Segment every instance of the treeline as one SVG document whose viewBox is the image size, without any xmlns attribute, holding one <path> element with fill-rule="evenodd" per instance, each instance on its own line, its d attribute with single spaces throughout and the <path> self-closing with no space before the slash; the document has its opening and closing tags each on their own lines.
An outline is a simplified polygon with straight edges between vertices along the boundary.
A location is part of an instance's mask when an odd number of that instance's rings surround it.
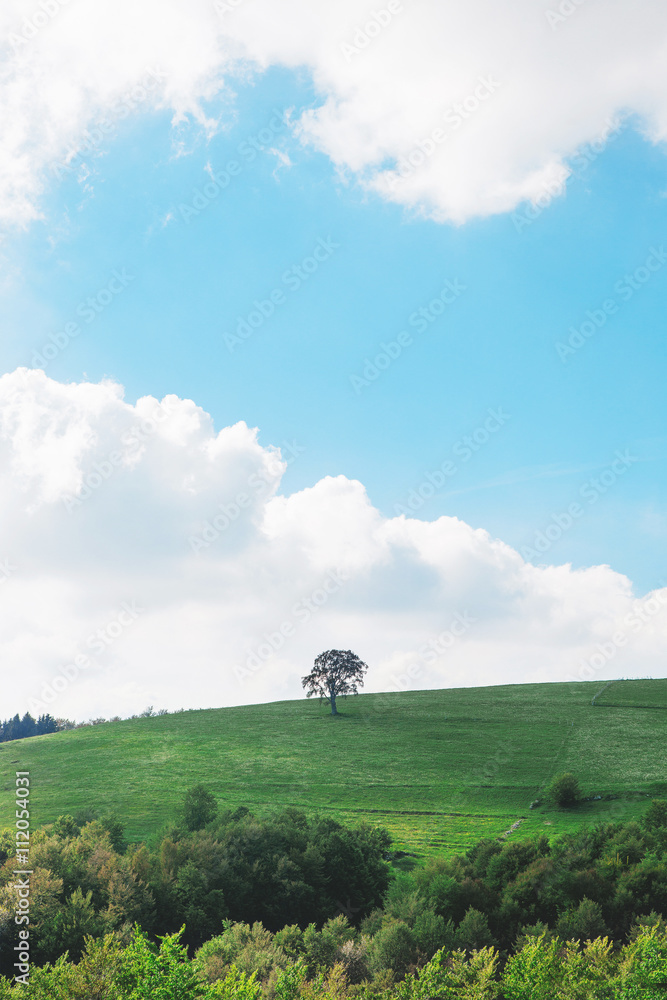
<svg viewBox="0 0 667 1000">
<path fill-rule="evenodd" d="M 192 959 L 191 974 L 210 984 L 228 983 L 230 993 L 201 992 L 192 996 L 237 996 L 238 975 L 254 976 L 266 998 L 296 1000 L 305 981 L 335 984 L 336 995 L 396 996 L 400 1000 L 453 996 L 485 997 L 487 993 L 459 993 L 431 992 L 429 975 L 487 976 L 491 998 L 496 995 L 501 970 L 505 991 L 515 977 L 547 964 L 550 978 L 589 974 L 589 966 L 624 979 L 637 940 L 652 941 L 661 955 L 667 954 L 663 915 L 667 914 L 667 801 L 654 801 L 639 822 L 605 823 L 548 841 L 546 837 L 512 841 L 483 840 L 464 855 L 408 872 L 392 870 L 390 838 L 385 831 L 365 825 L 350 830 L 334 821 L 288 809 L 262 819 L 243 808 L 218 814 L 212 796 L 200 787 L 187 795 L 180 821 L 151 844 L 127 846 L 121 825 L 116 819 L 65 816 L 31 836 L 31 954 L 35 963 L 54 962 L 66 951 L 75 963 L 85 952 L 87 935 L 101 942 L 106 934 L 110 951 L 139 946 L 133 928 L 139 925 L 151 940 L 183 930 L 181 942 Z M 0 935 L 4 975 L 10 975 L 16 930 L 11 917 L 16 907 L 12 831 L 0 837 Z M 572 991 L 567 997 L 634 995 Z M 542 996 L 520 992 L 500 994 L 507 997 Z"/>
<path fill-rule="evenodd" d="M 547 937 L 558 935 L 562 940 L 583 940 L 607 935 L 615 941 L 626 941 L 638 923 L 655 920 L 658 914 L 667 914 L 667 801 L 654 800 L 639 822 L 603 823 L 563 835 L 551 843 L 544 837 L 501 844 L 495 840 L 482 840 L 463 857 L 432 861 L 415 875 L 414 882 L 418 898 L 457 927 L 463 920 L 470 928 L 470 943 L 477 947 L 491 943 L 509 951 L 526 934 L 547 933 Z"/>
<path fill-rule="evenodd" d="M 204 829 L 188 830 L 185 823 L 167 830 L 155 845 L 126 846 L 121 823 L 111 818 L 86 822 L 87 817 L 64 816 L 43 830 L 31 832 L 30 863 L 31 917 L 36 961 L 54 961 L 67 950 L 74 959 L 82 953 L 85 936 L 117 932 L 126 938 L 132 925 L 138 924 L 153 936 L 177 931 L 185 924 L 183 941 L 193 951 L 222 929 L 224 919 L 253 923 L 260 921 L 272 933 L 287 924 L 321 926 L 354 899 L 359 920 L 381 905 L 392 875 L 384 856 L 390 845 L 388 834 L 365 824 L 352 831 L 327 818 L 310 819 L 296 810 L 287 809 L 266 819 L 256 818 L 246 807 L 221 814 Z M 0 841 L 0 933 L 3 943 L 0 971 L 8 975 L 17 929 L 10 918 L 15 909 L 13 832 L 7 830 Z"/>
<path fill-rule="evenodd" d="M 350 980 L 343 961 L 310 977 L 303 960 L 293 961 L 277 975 L 271 995 L 276 1000 L 441 1000 L 663 1000 L 667 978 L 667 932 L 654 928 L 641 930 L 631 943 L 616 951 L 606 939 L 589 940 L 583 947 L 543 937 L 531 938 L 504 964 L 495 948 L 489 947 L 470 953 L 440 949 L 427 964 L 399 982 L 385 981 L 355 984 Z M 258 978 L 231 966 L 217 982 L 208 982 L 198 959 L 190 960 L 177 935 L 165 937 L 158 948 L 138 929 L 126 947 L 113 934 L 100 941 L 89 939 L 80 962 L 61 960 L 54 967 L 34 968 L 28 984 L 15 986 L 0 978 L 0 1000 L 146 1000 L 157 997 L 184 1000 L 263 1000 L 266 992 Z"/>
<path fill-rule="evenodd" d="M 61 727 L 58 721 L 48 714 L 41 715 L 35 720 L 28 712 L 21 718 L 18 713 L 13 718 L 0 722 L 0 743 L 18 739 L 58 732 Z"/>
<path fill-rule="evenodd" d="M 113 723 L 123 721 L 120 716 L 115 716 L 109 719 L 103 717 L 93 718 L 78 723 L 65 718 L 54 719 L 50 714 L 44 714 L 35 719 L 27 712 L 22 718 L 18 713 L 12 718 L 0 723 L 0 743 L 35 736 L 99 725 L 109 722 Z M 148 706 L 143 712 L 129 716 L 127 720 L 135 720 L 141 718 L 151 718 L 169 714 L 166 709 L 155 711 L 152 706 Z"/>
</svg>

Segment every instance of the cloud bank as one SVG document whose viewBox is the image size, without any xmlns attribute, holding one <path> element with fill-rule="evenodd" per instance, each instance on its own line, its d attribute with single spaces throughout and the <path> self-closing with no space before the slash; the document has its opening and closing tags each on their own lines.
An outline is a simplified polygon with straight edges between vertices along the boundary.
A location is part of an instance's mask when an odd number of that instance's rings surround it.
<svg viewBox="0 0 667 1000">
<path fill-rule="evenodd" d="M 0 12 L 0 36 L 5 42 L 0 85 L 0 222 L 22 226 L 39 216 L 42 192 L 62 174 L 62 164 L 76 165 L 76 148 L 100 142 L 101 124 L 111 134 L 122 118 L 159 109 L 171 111 L 176 127 L 190 116 L 210 133 L 232 120 L 234 83 L 275 65 L 309 72 L 320 102 L 296 119 L 295 128 L 302 141 L 324 152 L 342 173 L 389 200 L 439 220 L 461 223 L 473 217 L 508 212 L 525 200 L 544 204 L 563 190 L 572 156 L 584 144 L 603 140 L 622 118 L 631 117 L 650 142 L 663 142 L 667 136 L 667 7 L 655 0 L 451 0 L 380 0 L 376 2 L 303 0 L 142 0 L 98 0 L 93 4 L 67 0 L 7 0 Z"/>
<path fill-rule="evenodd" d="M 240 423 L 216 431 L 209 415 L 192 401 L 172 396 L 127 403 L 117 383 L 58 383 L 39 370 L 21 369 L 0 378 L 0 514 L 3 526 L 0 556 L 0 656 L 4 664 L 3 713 L 31 710 L 78 718 L 135 713 L 150 704 L 168 709 L 249 703 L 302 696 L 300 678 L 310 670 L 314 657 L 325 648 L 352 648 L 370 665 L 367 690 L 423 689 L 477 684 L 639 676 L 662 671 L 667 634 L 667 589 L 636 599 L 629 580 L 604 565 L 575 571 L 569 566 L 535 567 L 503 542 L 450 516 L 428 521 L 380 515 L 360 482 L 331 476 L 289 496 L 280 492 L 285 468 L 302 457 L 298 441 L 277 448 L 260 445 L 257 430 Z"/>
</svg>

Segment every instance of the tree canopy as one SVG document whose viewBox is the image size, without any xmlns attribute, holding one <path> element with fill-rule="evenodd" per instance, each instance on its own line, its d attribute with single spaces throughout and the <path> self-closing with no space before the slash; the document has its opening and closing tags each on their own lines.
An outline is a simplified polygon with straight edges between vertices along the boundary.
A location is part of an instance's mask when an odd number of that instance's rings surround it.
<svg viewBox="0 0 667 1000">
<path fill-rule="evenodd" d="M 572 772 L 566 772 L 557 775 L 553 778 L 547 790 L 548 797 L 557 805 L 566 808 L 575 805 L 581 798 L 581 792 L 577 778 Z"/>
<path fill-rule="evenodd" d="M 200 830 L 213 820 L 217 813 L 218 808 L 216 800 L 212 793 L 203 784 L 198 784 L 189 789 L 185 794 L 182 811 L 183 820 L 187 830 L 194 831 Z"/>
<path fill-rule="evenodd" d="M 369 667 L 351 650 L 338 650 L 332 649 L 322 653 L 314 660 L 314 667 L 310 674 L 302 678 L 302 685 L 306 689 L 307 697 L 317 695 L 330 702 L 332 715 L 337 715 L 336 698 L 341 695 L 357 694 L 359 686 L 364 684 L 364 676 Z"/>
<path fill-rule="evenodd" d="M 17 713 L 13 718 L 0 722 L 0 742 L 3 742 L 56 732 L 59 728 L 57 721 L 48 714 L 41 715 L 36 720 L 27 712 L 22 719 Z"/>
</svg>

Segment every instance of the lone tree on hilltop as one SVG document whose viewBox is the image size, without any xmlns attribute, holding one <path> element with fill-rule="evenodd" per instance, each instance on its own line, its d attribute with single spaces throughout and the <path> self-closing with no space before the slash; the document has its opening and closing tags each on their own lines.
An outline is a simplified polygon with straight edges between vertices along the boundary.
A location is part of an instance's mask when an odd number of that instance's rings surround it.
<svg viewBox="0 0 667 1000">
<path fill-rule="evenodd" d="M 369 667 L 355 654 L 349 650 L 329 650 L 322 653 L 315 659 L 313 672 L 302 678 L 302 686 L 307 689 L 307 698 L 316 695 L 331 702 L 331 715 L 337 715 L 336 697 L 340 695 L 357 694 L 359 685 L 363 685 L 365 673 Z"/>
</svg>

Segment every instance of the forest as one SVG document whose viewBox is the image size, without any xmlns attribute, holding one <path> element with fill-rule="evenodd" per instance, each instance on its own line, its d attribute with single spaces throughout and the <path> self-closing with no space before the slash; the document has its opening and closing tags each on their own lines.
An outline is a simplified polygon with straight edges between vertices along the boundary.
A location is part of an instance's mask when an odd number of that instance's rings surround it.
<svg viewBox="0 0 667 1000">
<path fill-rule="evenodd" d="M 121 823 L 113 817 L 65 816 L 33 833 L 30 847 L 31 889 L 35 918 L 31 931 L 31 976 L 28 996 L 53 996 L 58 977 L 80 977 L 103 959 L 107 978 L 144 962 L 191 977 L 193 992 L 172 995 L 257 997 L 389 995 L 406 1000 L 432 996 L 542 997 L 541 993 L 521 993 L 521 976 L 532 981 L 536 967 L 549 968 L 548 981 L 596 976 L 601 992 L 554 992 L 548 996 L 635 996 L 623 991 L 637 962 L 667 981 L 667 941 L 664 918 L 667 908 L 667 801 L 653 800 L 639 822 L 602 823 L 549 841 L 546 837 L 481 841 L 463 855 L 406 871 L 385 830 L 363 824 L 352 830 L 332 820 L 288 809 L 259 817 L 244 807 L 219 812 L 211 793 L 201 787 L 189 790 L 177 819 L 150 843 L 127 845 Z M 14 842 L 6 830 L 0 843 L 0 934 L 2 938 L 2 974 L 11 979 L 14 950 L 22 946 L 15 922 Z M 479 985 L 479 992 L 446 992 L 457 978 Z M 66 996 L 145 996 L 118 988 L 117 993 L 62 993 Z"/>
</svg>

